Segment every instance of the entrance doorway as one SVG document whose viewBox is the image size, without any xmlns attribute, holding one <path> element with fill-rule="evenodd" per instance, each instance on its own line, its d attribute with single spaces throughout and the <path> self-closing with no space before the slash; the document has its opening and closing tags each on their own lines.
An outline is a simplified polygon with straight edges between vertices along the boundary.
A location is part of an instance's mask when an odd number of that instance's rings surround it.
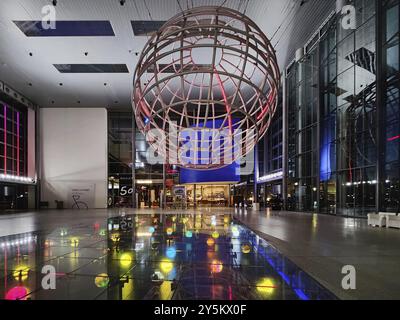
<svg viewBox="0 0 400 320">
<path fill-rule="evenodd" d="M 230 192 L 231 186 L 227 184 L 226 185 L 222 184 L 197 184 L 195 185 L 186 185 L 186 188 L 188 205 L 194 207 L 229 207 L 231 203 L 231 198 Z"/>
</svg>

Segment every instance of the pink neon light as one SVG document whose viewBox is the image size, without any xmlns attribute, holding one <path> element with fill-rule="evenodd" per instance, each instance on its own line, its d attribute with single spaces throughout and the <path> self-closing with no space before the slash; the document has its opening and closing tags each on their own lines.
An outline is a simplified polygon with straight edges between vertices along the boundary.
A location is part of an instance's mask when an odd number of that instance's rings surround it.
<svg viewBox="0 0 400 320">
<path fill-rule="evenodd" d="M 21 113 L 17 112 L 17 174 L 19 177 L 20 173 L 20 114 Z"/>
<path fill-rule="evenodd" d="M 387 141 L 390 142 L 400 139 L 400 135 L 396 136 L 393 137 L 388 139 Z"/>
<path fill-rule="evenodd" d="M 228 115 L 228 123 L 231 134 L 233 131 L 232 124 L 231 109 L 226 94 L 222 81 L 216 69 L 217 68 L 214 68 L 215 74 L 217 78 L 223 97 L 226 108 L 226 111 Z"/>
<path fill-rule="evenodd" d="M 5 104 L 4 107 L 4 173 L 7 174 L 7 108 Z"/>
</svg>

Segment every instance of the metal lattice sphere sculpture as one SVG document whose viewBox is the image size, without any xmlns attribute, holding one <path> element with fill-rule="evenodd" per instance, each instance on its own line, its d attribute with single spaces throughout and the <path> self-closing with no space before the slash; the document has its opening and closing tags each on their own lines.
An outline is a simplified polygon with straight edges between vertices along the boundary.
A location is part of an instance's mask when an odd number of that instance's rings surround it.
<svg viewBox="0 0 400 320">
<path fill-rule="evenodd" d="M 223 7 L 199 7 L 182 12 L 171 19 L 149 39 L 139 59 L 135 74 L 133 98 L 135 116 L 137 125 L 157 154 L 161 156 L 170 164 L 176 164 L 186 168 L 199 169 L 214 169 L 230 164 L 249 153 L 266 132 L 269 126 L 276 109 L 280 75 L 274 50 L 268 39 L 256 24 L 242 13 Z"/>
</svg>

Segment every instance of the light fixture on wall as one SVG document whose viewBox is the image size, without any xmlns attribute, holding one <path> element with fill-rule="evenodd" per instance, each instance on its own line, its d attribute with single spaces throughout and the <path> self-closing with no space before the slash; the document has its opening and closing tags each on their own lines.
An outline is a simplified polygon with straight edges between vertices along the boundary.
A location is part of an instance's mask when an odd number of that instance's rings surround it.
<svg viewBox="0 0 400 320">
<path fill-rule="evenodd" d="M 28 177 L 19 176 L 4 174 L 0 174 L 0 181 L 14 182 L 17 183 L 35 183 L 35 179 Z"/>
</svg>

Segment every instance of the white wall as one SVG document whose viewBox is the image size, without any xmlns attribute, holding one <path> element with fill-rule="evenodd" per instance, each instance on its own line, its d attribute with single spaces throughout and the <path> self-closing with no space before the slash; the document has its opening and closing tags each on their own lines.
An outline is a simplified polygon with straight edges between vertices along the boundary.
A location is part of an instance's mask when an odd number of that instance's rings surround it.
<svg viewBox="0 0 400 320">
<path fill-rule="evenodd" d="M 107 139 L 107 111 L 103 108 L 45 108 L 40 110 L 41 168 L 41 201 L 48 201 L 51 208 L 55 208 L 55 200 L 64 201 L 64 206 L 69 207 L 71 188 L 81 188 L 93 184 L 95 197 L 93 203 L 90 207 L 101 208 L 107 208 L 107 168 L 108 162 Z"/>
</svg>

